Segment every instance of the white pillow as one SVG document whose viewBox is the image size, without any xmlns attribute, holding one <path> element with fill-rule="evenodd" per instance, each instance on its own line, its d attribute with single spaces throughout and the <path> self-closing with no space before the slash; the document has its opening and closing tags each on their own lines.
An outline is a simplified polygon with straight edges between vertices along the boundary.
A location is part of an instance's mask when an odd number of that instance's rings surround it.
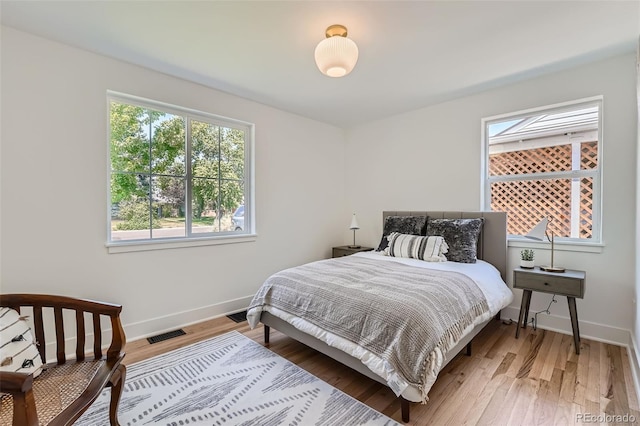
<svg viewBox="0 0 640 426">
<path fill-rule="evenodd" d="M 0 371 L 7 372 L 15 372 L 33 374 L 34 378 L 38 376 L 41 372 L 43 363 L 32 335 L 31 330 L 25 317 L 21 317 L 17 311 L 6 307 L 0 307 Z"/>
<path fill-rule="evenodd" d="M 443 255 L 448 252 L 448 246 L 443 237 L 439 236 L 419 236 L 396 233 L 391 233 L 388 237 L 389 243 L 387 255 L 396 257 L 413 258 L 433 262 L 443 262 L 448 259 Z"/>
</svg>

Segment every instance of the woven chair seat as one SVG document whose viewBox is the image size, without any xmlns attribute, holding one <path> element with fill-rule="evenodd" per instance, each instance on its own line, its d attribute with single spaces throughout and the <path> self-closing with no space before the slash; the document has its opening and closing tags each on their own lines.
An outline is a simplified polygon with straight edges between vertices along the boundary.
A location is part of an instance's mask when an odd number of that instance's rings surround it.
<svg viewBox="0 0 640 426">
<path fill-rule="evenodd" d="M 94 378 L 99 368 L 104 364 L 106 360 L 92 360 L 81 362 L 72 362 L 46 369 L 33 382 L 33 391 L 36 402 L 36 408 L 40 425 L 46 425 L 81 395 Z M 0 425 L 11 425 L 13 413 L 13 399 L 11 395 L 3 393 L 0 400 Z"/>
</svg>

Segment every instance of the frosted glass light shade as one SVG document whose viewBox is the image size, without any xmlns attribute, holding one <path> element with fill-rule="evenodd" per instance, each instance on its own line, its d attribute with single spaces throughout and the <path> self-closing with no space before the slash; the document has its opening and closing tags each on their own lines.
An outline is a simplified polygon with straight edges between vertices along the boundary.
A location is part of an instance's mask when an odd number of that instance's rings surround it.
<svg viewBox="0 0 640 426">
<path fill-rule="evenodd" d="M 358 58 L 358 48 L 354 41 L 345 36 L 335 35 L 322 40 L 315 49 L 315 61 L 320 71 L 324 74 L 331 77 L 341 77 L 347 75 L 353 70 Z"/>
</svg>

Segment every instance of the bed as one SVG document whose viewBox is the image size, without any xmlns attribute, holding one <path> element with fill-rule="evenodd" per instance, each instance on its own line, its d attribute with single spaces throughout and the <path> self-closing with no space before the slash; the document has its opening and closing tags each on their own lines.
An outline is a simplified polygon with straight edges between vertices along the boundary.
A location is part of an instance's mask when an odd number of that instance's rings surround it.
<svg viewBox="0 0 640 426">
<path fill-rule="evenodd" d="M 439 371 L 464 348 L 470 356 L 472 339 L 511 302 L 513 295 L 505 283 L 506 269 L 506 213 L 496 212 L 384 211 L 383 216 L 383 236 L 379 249 L 385 248 L 388 241 L 394 241 L 385 249 L 396 255 L 390 256 L 380 252 L 362 252 L 346 257 L 314 262 L 274 274 L 260 288 L 249 307 L 247 317 L 252 328 L 259 322 L 264 324 L 265 344 L 269 342 L 269 331 L 271 327 L 390 387 L 401 400 L 402 421 L 409 422 L 410 402 L 427 402 L 427 394 Z M 402 237 L 411 242 L 409 251 L 416 251 L 414 241 L 427 241 L 424 237 L 413 237 L 426 234 L 448 234 L 428 241 L 451 241 L 448 254 L 460 261 L 428 262 L 406 254 L 399 255 Z M 475 240 L 470 254 L 456 246 L 458 236 L 438 228 L 438 223 L 453 224 L 465 223 L 464 231 L 474 236 L 463 235 L 463 240 Z M 438 299 L 426 292 L 433 287 L 434 291 L 445 293 Z M 450 317 L 450 325 L 439 324 L 439 317 Z M 477 231 L 466 227 L 467 223 L 479 224 Z M 423 338 L 424 334 L 435 334 L 433 341 Z M 386 315 L 397 311 L 401 312 L 392 318 Z M 429 333 L 430 327 L 437 331 Z"/>
</svg>

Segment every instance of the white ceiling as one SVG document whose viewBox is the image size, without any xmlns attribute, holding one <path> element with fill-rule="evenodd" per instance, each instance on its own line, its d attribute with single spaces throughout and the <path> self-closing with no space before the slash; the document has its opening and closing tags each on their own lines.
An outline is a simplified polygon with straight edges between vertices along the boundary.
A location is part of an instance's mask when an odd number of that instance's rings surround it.
<svg viewBox="0 0 640 426">
<path fill-rule="evenodd" d="M 436 103 L 530 77 L 622 53 L 635 51 L 640 29 L 640 1 L 495 1 L 371 1 L 338 2 L 334 1 L 68 1 L 1 1 L 0 10 L 1 24 L 183 78 L 337 126 L 346 127 Z M 346 77 L 336 79 L 322 75 L 315 66 L 313 53 L 327 26 L 338 23 L 345 25 L 359 48 L 360 56 L 354 71 Z"/>
</svg>

